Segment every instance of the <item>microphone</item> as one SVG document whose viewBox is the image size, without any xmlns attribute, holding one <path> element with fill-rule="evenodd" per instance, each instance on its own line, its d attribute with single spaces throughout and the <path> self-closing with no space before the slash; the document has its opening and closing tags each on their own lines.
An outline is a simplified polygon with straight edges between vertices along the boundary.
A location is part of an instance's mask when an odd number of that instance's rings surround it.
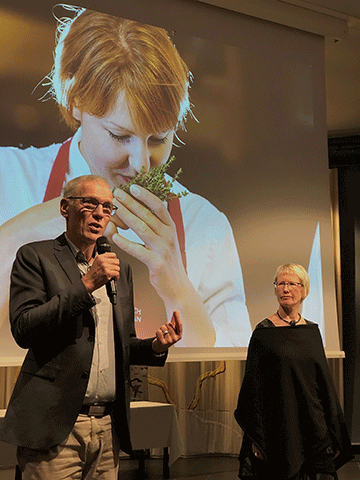
<svg viewBox="0 0 360 480">
<path fill-rule="evenodd" d="M 99 255 L 103 254 L 107 252 L 111 252 L 111 247 L 108 240 L 106 236 L 100 236 L 96 241 L 97 252 Z M 117 291 L 116 283 L 115 279 L 111 279 L 106 283 L 106 287 L 108 298 L 109 296 L 110 302 L 114 305 L 116 305 Z"/>
</svg>

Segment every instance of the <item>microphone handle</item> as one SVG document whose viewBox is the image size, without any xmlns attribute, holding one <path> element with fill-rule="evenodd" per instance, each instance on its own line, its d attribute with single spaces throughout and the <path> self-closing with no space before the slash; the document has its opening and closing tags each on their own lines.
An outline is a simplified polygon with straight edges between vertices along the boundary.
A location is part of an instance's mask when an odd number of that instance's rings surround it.
<svg viewBox="0 0 360 480">
<path fill-rule="evenodd" d="M 108 297 L 109 297 L 110 301 L 113 305 L 116 305 L 117 297 L 117 292 L 116 283 L 114 279 L 110 279 L 106 284 L 106 288 Z"/>
</svg>

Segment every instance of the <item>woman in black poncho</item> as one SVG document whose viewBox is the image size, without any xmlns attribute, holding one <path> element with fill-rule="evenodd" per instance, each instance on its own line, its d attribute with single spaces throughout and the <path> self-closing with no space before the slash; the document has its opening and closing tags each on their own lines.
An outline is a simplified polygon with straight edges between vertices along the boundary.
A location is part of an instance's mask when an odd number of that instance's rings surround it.
<svg viewBox="0 0 360 480">
<path fill-rule="evenodd" d="M 235 417 L 244 433 L 243 441 L 239 457 L 240 463 L 239 479 L 258 480 L 332 480 L 337 479 L 336 471 L 353 457 L 351 451 L 351 444 L 337 395 L 332 382 L 319 330 L 317 324 L 303 318 L 299 312 L 300 305 L 309 292 L 309 278 L 304 268 L 297 264 L 287 264 L 278 267 L 275 278 L 275 294 L 279 304 L 277 312 L 265 319 L 256 326 L 249 344 L 245 375 L 240 391 Z"/>
</svg>

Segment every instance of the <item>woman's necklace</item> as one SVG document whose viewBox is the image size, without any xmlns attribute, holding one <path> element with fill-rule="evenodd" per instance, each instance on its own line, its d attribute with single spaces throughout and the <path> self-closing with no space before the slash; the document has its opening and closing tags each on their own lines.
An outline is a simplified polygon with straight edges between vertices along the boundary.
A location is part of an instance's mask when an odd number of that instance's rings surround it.
<svg viewBox="0 0 360 480">
<path fill-rule="evenodd" d="M 291 326 L 293 326 L 297 324 L 301 319 L 301 315 L 302 314 L 298 313 L 299 318 L 296 320 L 290 320 L 290 321 L 285 319 L 280 316 L 279 311 L 278 309 L 277 313 L 278 317 L 283 321 L 287 323 Z"/>
</svg>

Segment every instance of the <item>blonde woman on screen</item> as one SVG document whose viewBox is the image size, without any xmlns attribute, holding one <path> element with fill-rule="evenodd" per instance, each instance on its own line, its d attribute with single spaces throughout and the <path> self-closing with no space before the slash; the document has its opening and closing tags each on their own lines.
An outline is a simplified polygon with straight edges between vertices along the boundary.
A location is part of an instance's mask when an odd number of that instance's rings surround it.
<svg viewBox="0 0 360 480">
<path fill-rule="evenodd" d="M 78 9 L 74 19 L 62 20 L 55 52 L 54 68 L 51 73 L 51 90 L 66 123 L 74 129 L 74 136 L 65 143 L 42 148 L 31 147 L 24 150 L 6 147 L 0 148 L 2 189 L 0 195 L 3 204 L 0 237 L 10 263 L 2 266 L 1 280 L 6 280 L 17 247 L 30 240 L 52 237 L 64 229 L 57 206 L 63 183 L 82 174 L 97 174 L 106 179 L 113 190 L 117 213 L 107 230 L 107 236 L 125 252 L 147 266 L 151 285 L 164 303 L 166 312 L 179 310 L 184 324 L 183 346 L 193 347 L 210 346 L 229 347 L 246 345 L 251 334 L 240 264 L 231 227 L 226 217 L 205 199 L 190 192 L 172 205 L 167 204 L 145 189 L 133 185 L 130 196 L 118 188 L 133 179 L 142 168 L 147 172 L 151 167 L 164 164 L 169 158 L 177 130 L 183 126 L 191 110 L 188 93 L 190 73 L 167 34 L 163 29 L 88 10 Z M 187 190 L 175 180 L 173 187 L 174 194 Z M 21 193 L 14 202 L 13 184 L 20 186 Z M 6 301 L 1 310 L 6 310 Z"/>
</svg>

